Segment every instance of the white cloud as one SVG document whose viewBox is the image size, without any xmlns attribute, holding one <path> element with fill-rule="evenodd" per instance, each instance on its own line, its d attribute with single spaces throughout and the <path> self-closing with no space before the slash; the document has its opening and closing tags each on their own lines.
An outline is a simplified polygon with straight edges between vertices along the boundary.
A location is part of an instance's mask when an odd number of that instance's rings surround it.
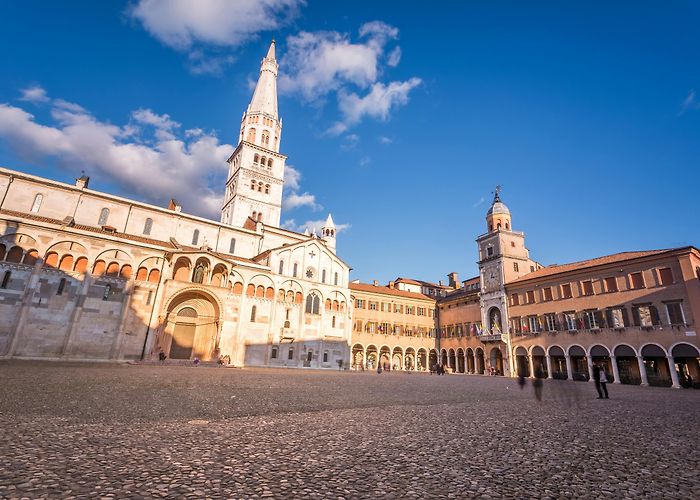
<svg viewBox="0 0 700 500">
<path fill-rule="evenodd" d="M 300 194 L 296 192 L 285 193 L 282 203 L 282 208 L 285 210 L 292 210 L 300 207 L 307 206 L 311 208 L 315 211 L 323 209 L 321 205 L 316 204 L 315 196 L 307 192 Z"/>
<path fill-rule="evenodd" d="M 49 99 L 46 93 L 45 89 L 37 85 L 35 85 L 21 90 L 21 96 L 18 100 L 31 102 L 36 103 L 41 103 L 48 102 Z"/>
<path fill-rule="evenodd" d="M 357 148 L 358 142 L 359 144 L 360 139 L 359 135 L 355 134 L 349 134 L 344 137 L 344 142 L 340 145 L 341 150 L 346 151 L 351 151 Z"/>
<path fill-rule="evenodd" d="M 313 220 L 308 220 L 302 224 L 297 224 L 295 219 L 289 219 L 284 221 L 281 225 L 282 228 L 302 233 L 306 230 L 310 232 L 314 231 L 318 234 L 325 223 L 325 219 Z M 347 230 L 351 227 L 350 224 L 341 224 L 335 223 L 337 234 Z"/>
<path fill-rule="evenodd" d="M 359 165 L 362 167 L 369 165 L 371 162 L 371 158 L 368 156 L 363 156 L 359 161 Z"/>
<path fill-rule="evenodd" d="M 421 79 L 415 77 L 403 82 L 395 81 L 386 85 L 380 82 L 373 84 L 369 93 L 362 97 L 354 93 L 348 93 L 342 90 L 338 94 L 338 101 L 340 110 L 343 115 L 343 119 L 328 130 L 328 134 L 346 130 L 351 126 L 357 124 L 366 116 L 381 120 L 388 120 L 391 109 L 408 103 L 410 91 L 421 84 Z"/>
<path fill-rule="evenodd" d="M 245 43 L 260 32 L 276 30 L 297 16 L 299 7 L 305 4 L 305 0 L 153 0 L 141 0 L 128 11 L 130 15 L 141 22 L 146 30 L 153 36 L 166 45 L 179 50 L 188 50 L 194 45 L 199 43 L 209 45 L 235 47 Z"/>
<path fill-rule="evenodd" d="M 485 197 L 481 196 L 480 199 L 475 202 L 472 206 L 472 208 L 476 208 L 483 204 L 485 201 Z"/>
<path fill-rule="evenodd" d="M 402 52 L 400 47 L 396 46 L 388 55 L 387 60 L 387 64 L 391 67 L 396 67 L 399 63 L 401 58 Z"/>
<path fill-rule="evenodd" d="M 295 168 L 291 165 L 285 165 L 284 180 L 284 189 L 294 190 L 298 190 L 300 186 L 301 173 Z"/>
<path fill-rule="evenodd" d="M 393 143 L 393 139 L 390 138 L 385 136 L 380 136 L 379 138 L 379 142 L 382 144 L 387 145 Z"/>
<path fill-rule="evenodd" d="M 217 76 L 223 73 L 224 67 L 231 65 L 236 59 L 231 55 L 213 55 L 200 50 L 193 50 L 188 55 L 188 68 L 193 74 L 200 75 L 213 75 Z"/>
<path fill-rule="evenodd" d="M 157 129 L 153 140 L 136 127 L 128 124 L 122 127 L 98 120 L 80 106 L 56 99 L 51 103 L 51 114 L 54 124 L 39 124 L 33 115 L 20 108 L 0 103 L 0 138 L 20 155 L 31 159 L 56 158 L 62 168 L 74 175 L 83 169 L 98 180 L 116 184 L 128 195 L 163 206 L 171 196 L 177 198 L 188 212 L 215 218 L 221 207 L 222 193 L 218 188 L 223 185 L 227 167 L 226 161 L 234 148 L 229 144 L 221 144 L 214 135 L 202 134 L 183 139 L 175 137 L 172 131 L 180 126 L 167 115 L 158 115 L 149 110 L 141 109 L 134 112 L 131 118 L 140 123 L 152 125 Z M 159 137 L 158 131 L 170 133 L 170 138 Z"/>
<path fill-rule="evenodd" d="M 285 71 L 280 77 L 280 91 L 291 93 L 299 93 L 307 100 L 311 101 L 337 90 L 348 83 L 365 88 L 377 80 L 379 73 L 379 59 L 388 40 L 396 38 L 399 30 L 379 21 L 372 21 L 361 26 L 359 31 L 362 42 L 352 42 L 348 34 L 342 34 L 334 31 L 308 32 L 303 31 L 287 38 L 287 52 L 283 60 Z"/>
<path fill-rule="evenodd" d="M 691 110 L 700 109 L 700 102 L 697 101 L 696 96 L 695 90 L 691 89 L 682 104 L 681 109 L 679 113 L 679 116 L 685 113 L 686 111 Z"/>
<path fill-rule="evenodd" d="M 302 207 L 308 207 L 315 211 L 323 209 L 323 207 L 316 203 L 315 196 L 308 192 L 299 193 L 301 177 L 300 171 L 290 165 L 285 165 L 282 207 L 285 210 L 293 210 Z"/>
</svg>

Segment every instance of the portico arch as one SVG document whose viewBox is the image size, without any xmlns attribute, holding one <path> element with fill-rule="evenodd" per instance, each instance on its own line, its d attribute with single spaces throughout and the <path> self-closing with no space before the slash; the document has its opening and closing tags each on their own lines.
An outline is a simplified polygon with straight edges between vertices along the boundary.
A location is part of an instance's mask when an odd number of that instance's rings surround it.
<svg viewBox="0 0 700 500">
<path fill-rule="evenodd" d="M 172 297 L 165 306 L 165 318 L 163 324 L 161 337 L 157 347 L 158 353 L 161 349 L 170 359 L 191 359 L 198 358 L 204 361 L 212 359 L 217 355 L 218 347 L 221 306 L 213 295 L 201 289 L 186 289 Z"/>
<path fill-rule="evenodd" d="M 620 383 L 624 384 L 637 385 L 641 385 L 641 376 L 637 359 L 637 353 L 634 348 L 626 344 L 618 344 L 612 350 L 617 366 L 620 379 Z"/>
<path fill-rule="evenodd" d="M 480 374 L 484 374 L 485 367 L 484 360 L 484 353 L 483 351 L 480 347 L 476 349 L 476 373 Z"/>
<path fill-rule="evenodd" d="M 678 374 L 681 387 L 688 388 L 694 387 L 700 389 L 700 350 L 696 347 L 688 343 L 680 342 L 671 346 L 670 351 L 673 358 L 674 364 Z"/>
<path fill-rule="evenodd" d="M 503 356 L 501 350 L 497 347 L 493 347 L 490 352 L 489 356 L 490 362 L 490 366 L 495 369 L 495 375 L 504 375 L 503 362 Z"/>
<path fill-rule="evenodd" d="M 364 358 L 365 354 L 365 350 L 362 344 L 357 343 L 353 345 L 352 350 L 352 369 L 357 370 L 365 370 L 365 360 Z"/>
<path fill-rule="evenodd" d="M 516 372 L 518 376 L 525 377 L 529 377 L 530 375 L 528 352 L 524 347 L 520 346 L 515 349 L 516 363 Z"/>
<path fill-rule="evenodd" d="M 464 373 L 465 371 L 465 359 L 464 352 L 462 348 L 458 348 L 456 352 L 456 371 L 459 373 Z"/>
</svg>

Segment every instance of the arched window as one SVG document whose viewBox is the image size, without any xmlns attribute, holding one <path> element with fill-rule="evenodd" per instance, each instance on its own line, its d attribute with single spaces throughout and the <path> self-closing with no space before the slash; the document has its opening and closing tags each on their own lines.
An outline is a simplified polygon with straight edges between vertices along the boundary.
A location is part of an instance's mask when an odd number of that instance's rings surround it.
<svg viewBox="0 0 700 500">
<path fill-rule="evenodd" d="M 256 316 L 257 308 L 254 304 L 251 309 L 251 313 L 250 320 L 251 322 L 255 322 L 256 320 Z"/>
<path fill-rule="evenodd" d="M 326 271 L 324 268 L 322 271 L 322 283 L 326 284 Z"/>
<path fill-rule="evenodd" d="M 268 131 L 263 131 L 262 134 L 262 144 L 266 145 L 270 145 L 269 144 L 270 135 Z"/>
<path fill-rule="evenodd" d="M 295 263 L 293 265 L 293 277 L 297 277 L 298 273 L 298 265 L 299 264 Z"/>
<path fill-rule="evenodd" d="M 335 328 L 336 326 L 336 316 L 333 316 L 332 319 L 332 327 Z"/>
<path fill-rule="evenodd" d="M 263 168 L 266 164 L 266 157 L 262 156 L 260 160 L 260 164 Z"/>
<path fill-rule="evenodd" d="M 33 204 L 31 208 L 31 212 L 36 213 L 38 213 L 40 209 L 43 199 L 43 195 L 41 194 L 37 194 L 34 199 L 34 200 Z"/>
<path fill-rule="evenodd" d="M 193 280 L 192 278 L 193 283 L 197 283 L 199 284 L 203 283 L 205 274 L 205 266 L 201 263 L 200 263 L 196 265 L 193 275 Z"/>
<path fill-rule="evenodd" d="M 276 150 L 278 143 L 278 138 L 276 135 L 274 138 L 274 146 Z"/>
<path fill-rule="evenodd" d="M 251 190 L 255 190 L 256 188 L 256 182 L 255 180 L 251 180 Z"/>
<path fill-rule="evenodd" d="M 511 229 L 509 227 L 509 222 L 506 222 L 505 225 L 505 229 L 507 230 Z"/>
<path fill-rule="evenodd" d="M 57 291 L 56 295 L 62 295 L 65 288 L 66 283 L 66 279 L 65 278 L 61 278 Z"/>
<path fill-rule="evenodd" d="M 307 314 L 311 314 L 313 310 L 313 297 L 311 294 L 307 296 L 306 302 L 305 311 Z"/>
<path fill-rule="evenodd" d="M 255 128 L 251 128 L 250 130 L 249 128 L 248 134 L 247 141 L 250 142 L 254 143 L 256 138 L 256 130 Z"/>
<path fill-rule="evenodd" d="M 257 215 L 257 219 L 255 219 L 259 222 L 262 222 L 262 218 L 263 216 L 262 212 L 259 212 Z"/>
<path fill-rule="evenodd" d="M 229 251 L 230 254 L 234 254 L 235 252 L 236 241 L 235 238 L 231 238 L 230 242 Z"/>
<path fill-rule="evenodd" d="M 262 192 L 263 186 L 263 182 L 259 181 L 261 182 L 258 182 L 258 192 Z"/>
<path fill-rule="evenodd" d="M 255 220 L 257 219 L 257 211 L 253 211 L 252 214 L 252 219 Z"/>
<path fill-rule="evenodd" d="M 268 158 L 268 169 L 271 169 L 273 165 L 273 161 L 271 157 L 269 160 Z"/>
<path fill-rule="evenodd" d="M 0 284 L 0 289 L 6 289 L 10 281 L 11 276 L 11 272 L 7 270 L 4 274 L 2 282 Z"/>
<path fill-rule="evenodd" d="M 265 186 L 265 194 L 269 194 L 270 190 L 270 186 L 271 185 L 267 184 Z"/>
<path fill-rule="evenodd" d="M 145 221 L 144 225 L 143 234 L 146 235 L 150 235 L 151 233 L 153 222 L 152 218 L 147 218 Z"/>
<path fill-rule="evenodd" d="M 271 359 L 277 359 L 278 357 L 278 348 L 277 346 L 273 346 L 271 349 Z"/>
<path fill-rule="evenodd" d="M 338 274 L 337 271 L 334 275 L 334 285 L 338 286 Z"/>
<path fill-rule="evenodd" d="M 7 252 L 6 259 L 7 262 L 17 263 L 21 263 L 23 259 L 24 253 L 22 247 L 18 246 L 14 246 Z"/>
<path fill-rule="evenodd" d="M 192 241 L 192 245 L 196 245 L 198 244 L 199 234 L 199 230 L 197 229 L 195 229 L 193 233 Z"/>
<path fill-rule="evenodd" d="M 108 219 L 110 212 L 108 208 L 103 208 L 100 213 L 99 219 L 98 220 L 98 224 L 99 226 L 103 226 L 107 224 Z"/>
<path fill-rule="evenodd" d="M 254 156 L 254 164 L 256 164 L 256 166 L 259 162 L 259 156 L 260 155 L 256 154 Z"/>
<path fill-rule="evenodd" d="M 497 225 L 497 230 L 499 230 L 500 232 L 501 228 L 501 224 L 500 221 Z"/>
<path fill-rule="evenodd" d="M 278 274 L 281 275 L 283 274 L 284 266 L 284 261 L 280 260 L 279 265 L 279 267 Z"/>
<path fill-rule="evenodd" d="M 294 348 L 292 347 L 290 347 L 288 351 L 288 360 L 293 360 L 294 358 Z"/>
</svg>

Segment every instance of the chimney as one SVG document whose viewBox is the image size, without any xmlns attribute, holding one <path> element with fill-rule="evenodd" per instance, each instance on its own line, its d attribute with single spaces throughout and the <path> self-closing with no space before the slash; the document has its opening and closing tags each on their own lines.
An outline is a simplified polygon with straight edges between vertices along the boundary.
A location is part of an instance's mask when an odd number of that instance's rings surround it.
<svg viewBox="0 0 700 500">
<path fill-rule="evenodd" d="M 377 280 L 373 280 L 373 286 L 376 286 L 374 287 L 378 286 L 378 282 Z"/>
<path fill-rule="evenodd" d="M 443 286 L 443 283 L 441 279 L 439 282 L 438 280 L 438 285 L 441 286 Z"/>
<path fill-rule="evenodd" d="M 449 280 L 449 286 L 454 289 L 458 288 L 458 273 L 454 272 L 452 272 L 447 275 Z"/>
<path fill-rule="evenodd" d="M 82 176 L 76 179 L 75 183 L 76 187 L 81 188 L 79 189 L 84 189 L 88 188 L 90 179 L 90 177 L 83 174 Z"/>
<path fill-rule="evenodd" d="M 169 203 L 168 205 L 168 209 L 177 212 L 181 212 L 182 208 L 180 204 L 173 198 L 171 198 Z"/>
<path fill-rule="evenodd" d="M 394 281 L 390 281 L 388 284 L 390 289 L 394 289 L 395 287 L 395 283 Z"/>
</svg>

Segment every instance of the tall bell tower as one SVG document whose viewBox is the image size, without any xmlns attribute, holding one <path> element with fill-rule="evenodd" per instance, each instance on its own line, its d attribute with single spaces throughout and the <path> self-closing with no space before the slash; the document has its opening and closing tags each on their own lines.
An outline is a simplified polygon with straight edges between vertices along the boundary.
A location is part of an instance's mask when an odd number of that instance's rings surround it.
<svg viewBox="0 0 700 500">
<path fill-rule="evenodd" d="M 228 161 L 229 168 L 220 222 L 236 226 L 243 226 L 248 217 L 272 226 L 279 227 L 280 222 L 283 182 L 286 156 L 279 153 L 282 124 L 282 120 L 278 117 L 276 84 L 278 69 L 275 53 L 275 43 L 273 39 L 265 57 L 261 63 L 260 73 L 251 102 L 242 117 L 238 145 Z"/>
</svg>

